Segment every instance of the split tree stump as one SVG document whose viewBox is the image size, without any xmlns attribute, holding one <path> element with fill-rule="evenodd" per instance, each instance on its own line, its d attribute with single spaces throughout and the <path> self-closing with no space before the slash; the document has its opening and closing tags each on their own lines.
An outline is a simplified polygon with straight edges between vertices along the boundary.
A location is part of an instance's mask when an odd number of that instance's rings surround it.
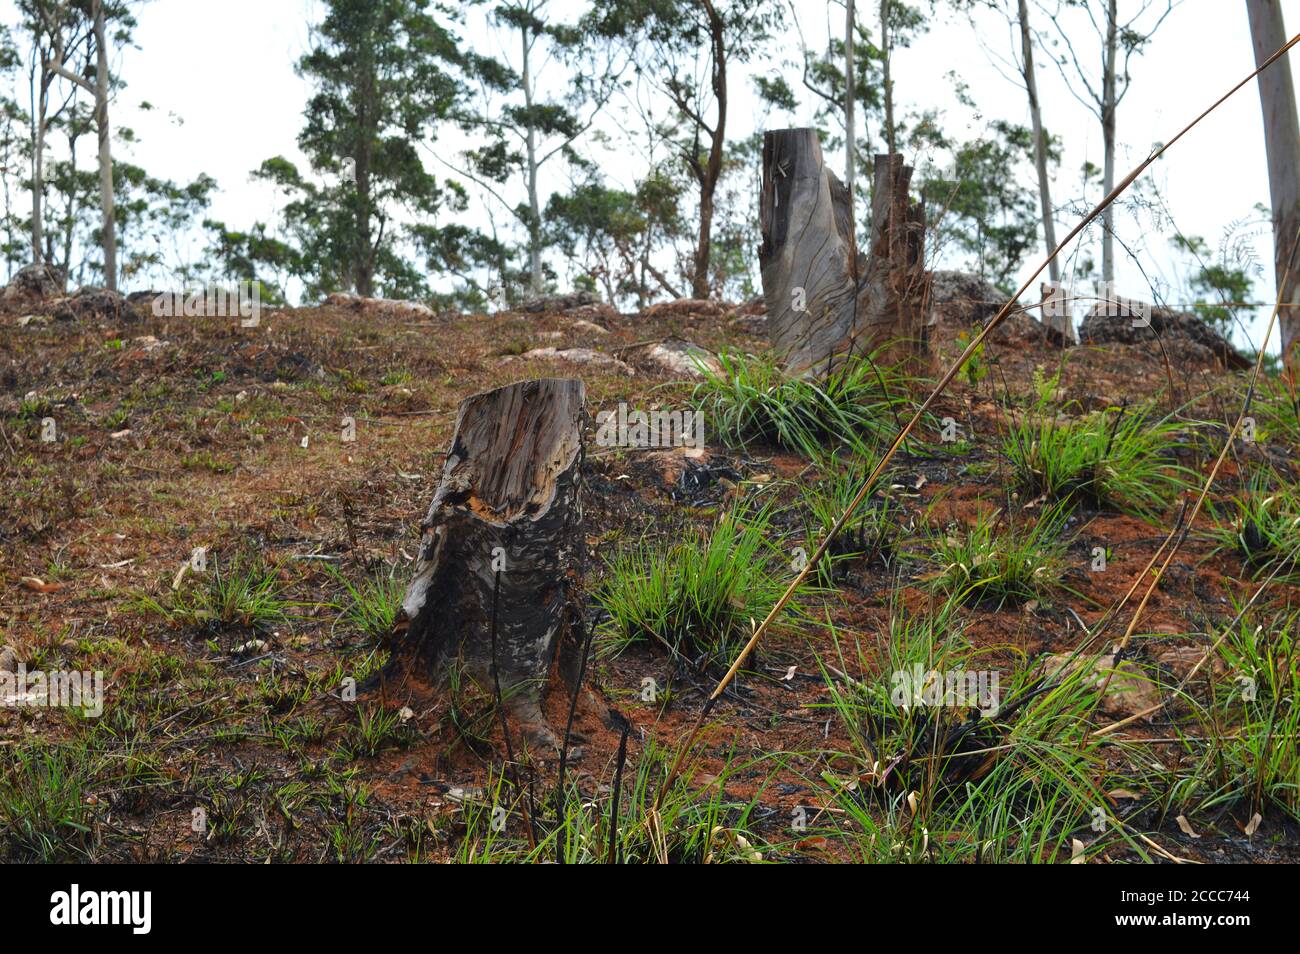
<svg viewBox="0 0 1300 954">
<path fill-rule="evenodd" d="M 925 353 L 927 346 L 930 276 L 924 269 L 924 206 L 909 199 L 911 170 L 899 155 L 878 155 L 875 161 L 870 255 L 859 254 L 845 185 L 825 165 L 815 129 L 808 128 L 769 131 L 765 133 L 760 208 L 761 242 L 759 256 L 771 341 L 785 371 L 790 374 L 827 373 L 853 353 L 861 354 L 885 343 L 896 343 L 908 354 Z"/>
<path fill-rule="evenodd" d="M 571 618 L 570 579 L 580 568 L 583 549 L 580 469 L 583 454 L 584 384 L 575 379 L 543 379 L 517 383 L 468 397 L 460 406 L 454 436 L 439 485 L 422 524 L 422 545 L 392 638 L 392 657 L 384 680 L 422 674 L 441 684 L 450 666 L 457 665 L 491 694 L 498 679 L 503 699 L 530 736 L 553 744 L 556 740 L 540 711 L 540 697 L 560 640 Z"/>
</svg>

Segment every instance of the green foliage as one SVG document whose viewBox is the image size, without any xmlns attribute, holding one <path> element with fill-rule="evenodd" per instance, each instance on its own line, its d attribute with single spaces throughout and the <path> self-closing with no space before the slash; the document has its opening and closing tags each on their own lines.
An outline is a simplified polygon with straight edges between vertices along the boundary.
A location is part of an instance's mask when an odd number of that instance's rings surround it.
<svg viewBox="0 0 1300 954">
<path fill-rule="evenodd" d="M 0 758 L 0 843 L 8 854 L 20 860 L 31 860 L 43 863 L 59 863 L 86 858 L 91 844 L 91 816 L 86 802 L 89 766 L 85 747 L 27 745 L 20 749 L 5 749 Z"/>
<path fill-rule="evenodd" d="M 1185 427 L 1168 416 L 1157 418 L 1153 403 L 1107 409 L 1078 418 L 1060 416 L 1050 395 L 1058 376 L 1051 379 L 1031 407 L 1011 423 L 1003 439 L 1002 452 L 1022 493 L 1119 509 L 1151 520 L 1163 512 L 1186 485 L 1193 472 L 1171 460 Z"/>
<path fill-rule="evenodd" d="M 615 862 L 625 864 L 755 863 L 764 860 L 751 827 L 761 788 L 744 801 L 727 795 L 728 782 L 754 774 L 750 767 L 736 764 L 730 756 L 706 785 L 697 778 L 698 765 L 689 759 L 672 787 L 660 798 L 660 791 L 675 753 L 650 738 L 639 756 L 630 755 L 622 780 L 617 816 L 613 821 Z M 523 833 L 528 824 L 526 800 L 519 797 L 500 775 L 487 786 L 488 799 L 465 804 L 463 820 L 465 829 L 455 859 L 461 863 L 538 863 L 562 858 L 565 864 L 605 863 L 609 858 L 612 798 L 608 792 L 595 796 L 584 794 L 574 782 L 567 785 L 557 823 L 552 812 L 540 812 L 535 820 L 540 830 L 536 846 L 531 848 Z"/>
<path fill-rule="evenodd" d="M 659 242 L 679 239 L 689 232 L 681 210 L 686 181 L 662 166 L 653 166 L 631 191 L 607 187 L 594 176 L 575 185 L 569 193 L 555 193 L 549 198 L 545 212 L 545 242 L 570 259 L 582 261 L 588 275 L 600 278 L 607 300 L 614 303 L 631 297 L 642 307 L 660 286 L 655 278 L 642 267 L 644 254 Z"/>
<path fill-rule="evenodd" d="M 288 607 L 276 567 L 268 566 L 259 559 L 249 560 L 237 556 L 230 567 L 223 568 L 222 562 L 210 556 L 206 573 L 189 573 L 179 590 L 171 594 L 167 606 L 145 595 L 139 598 L 140 606 L 177 624 L 216 630 L 237 627 L 267 629 L 288 621 Z"/>
<path fill-rule="evenodd" d="M 665 548 L 641 545 L 612 557 L 596 598 L 610 616 L 602 637 L 606 651 L 617 652 L 634 642 L 648 639 L 666 648 L 673 655 L 704 666 L 729 662 L 756 624 L 768 614 L 788 584 L 785 573 L 773 573 L 773 563 L 780 567 L 788 560 L 773 541 L 770 509 L 764 508 L 747 513 L 725 512 L 709 532 L 691 529 L 684 540 Z M 798 593 L 777 620 L 787 620 L 798 611 Z"/>
<path fill-rule="evenodd" d="M 363 578 L 360 583 L 354 584 L 333 567 L 328 567 L 327 572 L 345 588 L 348 599 L 341 608 L 339 620 L 347 626 L 373 639 L 380 639 L 390 634 L 405 590 L 405 584 L 394 576 L 392 567 L 386 573 L 382 569 Z"/>
<path fill-rule="evenodd" d="M 1271 575 L 1275 570 L 1282 579 L 1300 578 L 1300 496 L 1295 487 L 1282 483 L 1271 491 L 1265 481 L 1254 479 L 1248 487 L 1219 506 L 1209 508 L 1216 525 L 1210 534 L 1216 545 L 1216 550 L 1237 553 L 1247 567 L 1255 571 L 1256 577 Z"/>
<path fill-rule="evenodd" d="M 958 602 L 990 605 L 999 608 L 1007 603 L 1022 603 L 1032 600 L 1045 601 L 1061 585 L 1068 539 L 1064 536 L 1070 511 L 1064 504 L 1045 509 L 1033 523 L 1026 517 L 1016 520 L 1000 511 L 982 514 L 967 528 L 951 531 L 931 532 L 928 539 L 929 553 L 926 559 L 937 568 L 925 578 L 934 587 L 948 594 Z"/>
<path fill-rule="evenodd" d="M 1180 810 L 1207 812 L 1242 805 L 1246 817 L 1275 805 L 1300 821 L 1300 708 L 1300 670 L 1296 667 L 1300 613 L 1282 608 L 1269 616 L 1258 610 L 1240 615 L 1218 647 L 1225 675 L 1213 681 L 1211 699 L 1203 702 L 1187 692 L 1180 697 L 1192 710 L 1194 733 L 1180 734 L 1181 744 L 1188 756 L 1170 789 L 1170 802 Z"/>
<path fill-rule="evenodd" d="M 449 68 L 462 62 L 453 34 L 417 0 L 329 0 L 324 18 L 312 30 L 313 48 L 299 60 L 298 70 L 313 87 L 298 140 L 315 173 L 328 181 L 320 186 L 282 156 L 266 160 L 255 174 L 288 196 L 283 211 L 287 240 L 268 241 L 259 225 L 243 240 L 219 227 L 217 236 L 234 260 L 254 265 L 248 278 L 264 269 L 289 271 L 304 282 L 309 297 L 343 289 L 412 299 L 428 293 L 425 276 L 409 259 L 410 248 L 418 246 L 434 252 L 441 237 L 431 223 L 443 208 L 464 209 L 468 197 L 455 183 L 441 183 L 425 169 L 416 143 L 432 135 L 436 121 L 449 116 L 460 90 Z M 398 205 L 425 221 L 420 231 L 393 225 Z"/>
<path fill-rule="evenodd" d="M 1105 770 L 1101 741 L 1090 736 L 1097 693 L 1086 664 L 1069 671 L 1052 686 L 1032 670 L 993 670 L 965 640 L 949 602 L 933 614 L 910 614 L 895 606 L 875 656 L 860 647 L 849 655 L 837 633 L 838 670 L 870 674 L 857 679 L 825 672 L 829 707 L 850 739 L 849 751 L 838 754 L 835 770 L 822 773 L 844 821 L 824 833 L 842 844 L 857 861 L 877 863 L 1059 862 L 1073 856 L 1072 835 L 1091 820 L 1100 806 L 1110 813 L 1101 783 Z M 989 697 L 981 716 L 965 706 L 918 703 L 899 674 L 919 672 L 926 678 L 983 673 Z"/>
<path fill-rule="evenodd" d="M 910 406 L 910 379 L 896 366 L 879 364 L 880 351 L 846 362 L 823 380 L 810 376 L 789 377 L 780 371 L 771 357 L 722 352 L 719 356 L 720 370 L 704 369 L 705 379 L 695 387 L 692 400 L 722 440 L 743 446 L 756 441 L 774 443 L 810 458 L 819 457 L 825 444 L 840 444 L 854 449 L 892 435 L 899 418 Z"/>
<path fill-rule="evenodd" d="M 849 510 L 855 496 L 880 459 L 878 454 L 855 455 L 844 461 L 836 451 L 819 462 L 820 477 L 806 485 L 800 500 L 808 515 L 808 554 L 840 517 L 847 514 L 843 528 L 831 542 L 819 570 L 823 583 L 829 585 L 833 578 L 833 565 L 839 561 L 865 558 L 889 562 L 896 555 L 898 535 L 903 514 L 899 503 L 886 492 L 877 491 L 868 494 L 854 511 Z"/>
<path fill-rule="evenodd" d="M 941 246 L 950 239 L 969 256 L 967 266 L 1008 294 L 1015 291 L 1014 277 L 1027 252 L 1037 243 L 1037 209 L 1032 196 L 1010 172 L 1033 155 L 1032 134 L 1027 128 L 1000 120 L 991 123 L 991 135 L 955 146 L 951 167 L 942 175 L 932 175 L 921 180 L 919 189 L 931 214 L 935 242 Z"/>
<path fill-rule="evenodd" d="M 1253 293 L 1254 282 L 1250 274 L 1251 262 L 1210 261 L 1210 249 L 1200 236 L 1175 235 L 1172 240 L 1175 247 L 1188 255 L 1194 262 L 1190 280 L 1191 290 L 1199 297 L 1192 307 L 1194 312 L 1208 323 L 1215 327 L 1226 337 L 1230 336 L 1237 321 L 1237 313 L 1241 303 L 1249 302 Z"/>
<path fill-rule="evenodd" d="M 989 368 L 984 359 L 985 344 L 981 343 L 975 350 L 962 368 L 962 374 L 970 386 L 977 386 L 988 374 Z M 963 331 L 956 337 L 956 344 L 964 351 L 972 341 L 974 332 Z"/>
</svg>

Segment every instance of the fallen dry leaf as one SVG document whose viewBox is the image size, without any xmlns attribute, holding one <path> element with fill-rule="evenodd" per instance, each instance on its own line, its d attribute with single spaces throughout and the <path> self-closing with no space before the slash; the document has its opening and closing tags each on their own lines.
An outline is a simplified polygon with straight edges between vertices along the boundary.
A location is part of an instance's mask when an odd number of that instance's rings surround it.
<svg viewBox="0 0 1300 954">
<path fill-rule="evenodd" d="M 20 579 L 23 587 L 31 591 L 42 593 L 52 593 L 63 589 L 63 584 L 59 583 L 45 583 L 39 578 L 31 576 L 25 576 Z"/>
</svg>

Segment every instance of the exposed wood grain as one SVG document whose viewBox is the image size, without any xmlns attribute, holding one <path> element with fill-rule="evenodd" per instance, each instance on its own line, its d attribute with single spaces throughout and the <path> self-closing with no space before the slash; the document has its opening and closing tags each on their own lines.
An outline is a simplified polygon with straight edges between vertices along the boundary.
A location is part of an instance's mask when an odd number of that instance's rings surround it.
<svg viewBox="0 0 1300 954">
<path fill-rule="evenodd" d="M 848 355 L 896 341 L 911 352 L 925 352 L 930 278 L 924 267 L 924 207 L 909 198 L 910 172 L 899 155 L 877 156 L 874 172 L 870 257 L 858 252 L 847 188 L 825 165 L 815 129 L 772 130 L 765 135 L 760 215 L 762 238 L 759 257 L 772 345 L 788 374 L 827 373 Z"/>
<path fill-rule="evenodd" d="M 493 664 L 491 618 L 495 587 L 499 586 L 495 663 L 503 693 L 527 730 L 554 743 L 537 703 L 570 616 L 570 579 L 579 574 L 582 554 L 580 480 L 585 387 L 578 379 L 543 379 L 517 383 L 471 396 L 461 404 L 452 445 L 422 528 L 422 546 L 399 615 L 388 676 L 419 674 L 439 680 L 453 661 L 483 686 L 491 686 Z"/>
</svg>

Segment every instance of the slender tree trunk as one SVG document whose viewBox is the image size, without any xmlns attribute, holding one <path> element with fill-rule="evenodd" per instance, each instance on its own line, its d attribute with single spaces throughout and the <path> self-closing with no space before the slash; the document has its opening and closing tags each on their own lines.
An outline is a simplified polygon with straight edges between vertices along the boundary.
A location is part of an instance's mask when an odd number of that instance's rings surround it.
<svg viewBox="0 0 1300 954">
<path fill-rule="evenodd" d="M 885 117 L 885 136 L 888 155 L 892 155 L 896 152 L 895 133 L 891 72 L 891 53 L 889 33 L 889 0 L 881 0 L 881 27 L 883 66 L 882 84 L 884 97 Z"/>
<path fill-rule="evenodd" d="M 1028 95 L 1034 144 L 1040 203 L 1046 250 L 1050 254 L 1057 244 L 1056 240 L 1048 170 L 1047 135 L 1043 126 L 1033 58 L 1033 44 L 1029 21 L 1027 0 L 1018 0 L 1018 13 L 1021 37 L 1024 78 Z M 1049 278 L 1054 285 L 1060 282 L 1060 270 L 1058 261 L 1054 257 L 1049 264 Z"/>
<path fill-rule="evenodd" d="M 538 190 L 538 167 L 535 129 L 532 112 L 534 95 L 530 67 L 530 43 L 528 26 L 521 28 L 522 50 L 522 84 L 528 118 L 526 130 L 526 154 L 528 183 L 529 219 L 528 225 L 530 268 L 530 293 L 534 296 L 540 296 L 543 291 L 543 281 L 540 228 L 540 204 Z"/>
<path fill-rule="evenodd" d="M 95 87 L 96 117 L 99 145 L 99 180 L 102 215 L 101 237 L 104 259 L 105 288 L 117 290 L 117 247 L 116 243 L 111 145 L 111 133 L 108 111 L 109 73 L 103 0 L 94 0 L 93 8 L 96 49 L 96 80 Z"/>
<path fill-rule="evenodd" d="M 76 188 L 72 188 L 68 195 L 67 211 L 63 234 L 63 243 L 62 266 L 65 275 L 70 267 L 76 217 L 78 213 L 77 196 Z M 69 127 L 68 143 L 70 168 L 77 169 L 77 150 L 76 146 L 79 136 L 72 131 L 76 127 Z"/>
<path fill-rule="evenodd" d="M 44 159 L 48 101 L 48 88 L 49 78 L 46 68 L 44 55 L 42 55 L 40 89 L 34 109 L 32 172 L 32 200 L 31 233 L 33 264 L 43 264 L 43 219 Z"/>
<path fill-rule="evenodd" d="M 694 272 L 692 280 L 692 296 L 701 300 L 710 296 L 709 274 L 711 255 L 711 234 L 716 186 L 721 173 L 725 140 L 727 106 L 726 49 L 725 24 L 717 12 L 711 0 L 703 0 L 709 18 L 711 43 L 713 51 L 712 86 L 717 105 L 717 119 L 712 132 L 709 157 L 701 179 L 700 216 L 699 236 L 694 261 Z"/>
<path fill-rule="evenodd" d="M 846 150 L 845 183 L 848 195 L 848 208 L 850 220 L 854 219 L 855 162 L 856 140 L 855 111 L 854 35 L 855 17 L 855 0 L 846 0 L 845 55 L 845 75 L 846 79 L 845 100 L 845 136 Z"/>
<path fill-rule="evenodd" d="M 1117 0 L 1108 0 L 1107 11 L 1107 30 L 1104 63 L 1102 118 L 1104 149 L 1103 193 L 1109 196 L 1115 185 L 1116 111 L 1116 85 L 1118 22 Z M 1113 203 L 1103 211 L 1102 277 L 1105 283 L 1114 283 L 1114 243 L 1113 239 L 1114 207 Z M 1110 294 L 1114 289 L 1108 285 Z"/>
<path fill-rule="evenodd" d="M 1300 226 L 1300 132 L 1295 91 L 1288 53 L 1259 75 L 1258 81 L 1263 117 L 1274 231 L 1275 267 L 1282 341 L 1282 355 L 1289 374 L 1295 376 L 1300 369 L 1300 277 L 1300 263 L 1294 263 L 1288 278 L 1288 259 Z M 1260 64 L 1284 45 L 1288 39 L 1279 0 L 1246 0 L 1256 64 Z"/>
<path fill-rule="evenodd" d="M 376 90 L 378 83 L 371 43 L 362 44 L 363 53 L 357 66 L 357 81 L 352 93 L 356 101 L 357 125 L 357 138 L 354 147 L 355 196 L 357 220 L 357 233 L 354 246 L 356 259 L 352 266 L 352 282 L 357 294 L 363 297 L 373 297 L 375 264 L 382 239 L 382 223 L 378 236 L 372 241 L 371 234 L 373 211 L 371 195 L 372 146 L 378 134 L 378 107 Z M 372 21 L 368 29 L 372 35 L 376 27 Z"/>
</svg>

